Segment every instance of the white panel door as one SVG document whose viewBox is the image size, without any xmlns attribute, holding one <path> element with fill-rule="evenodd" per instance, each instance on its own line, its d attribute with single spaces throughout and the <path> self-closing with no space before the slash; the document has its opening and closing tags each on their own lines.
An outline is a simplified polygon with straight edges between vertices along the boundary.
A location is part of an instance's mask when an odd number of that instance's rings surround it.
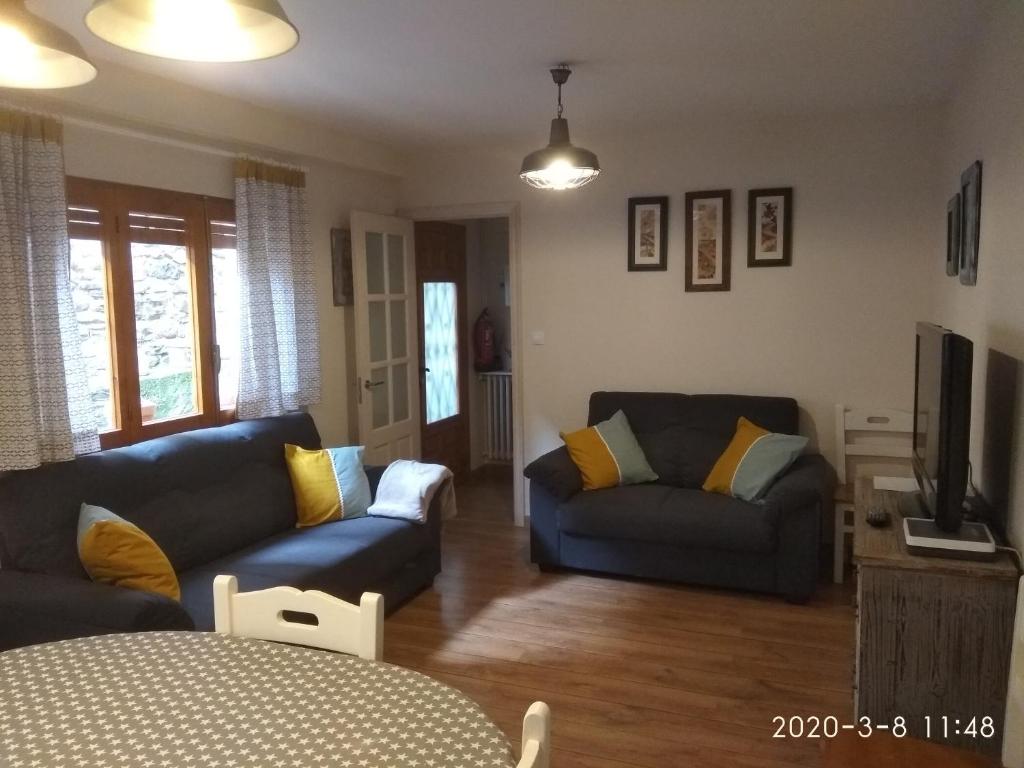
<svg viewBox="0 0 1024 768">
<path fill-rule="evenodd" d="M 352 212 L 351 223 L 359 429 L 360 442 L 366 445 L 366 464 L 387 464 L 398 458 L 418 459 L 420 455 L 420 381 L 416 322 L 418 318 L 413 223 L 405 219 L 362 212 Z"/>
</svg>

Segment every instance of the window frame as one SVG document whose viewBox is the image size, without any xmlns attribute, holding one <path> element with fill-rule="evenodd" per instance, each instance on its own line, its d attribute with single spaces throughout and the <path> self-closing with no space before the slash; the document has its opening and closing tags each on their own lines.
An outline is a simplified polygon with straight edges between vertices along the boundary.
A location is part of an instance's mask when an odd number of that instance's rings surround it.
<svg viewBox="0 0 1024 768">
<path fill-rule="evenodd" d="M 108 333 L 110 340 L 114 428 L 100 431 L 100 444 L 104 449 L 128 445 L 154 438 L 229 422 L 234 419 L 234 410 L 221 410 L 218 398 L 218 371 L 216 366 L 210 218 L 234 220 L 234 200 L 77 177 L 66 178 L 67 205 L 95 208 L 100 214 L 99 231 L 69 223 L 69 238 L 95 239 L 98 231 L 103 249 L 106 271 Z M 194 357 L 193 364 L 197 414 L 142 423 L 134 290 L 131 250 L 132 236 L 129 217 L 130 212 L 158 213 L 182 218 L 185 222 L 183 241 L 188 253 Z"/>
</svg>

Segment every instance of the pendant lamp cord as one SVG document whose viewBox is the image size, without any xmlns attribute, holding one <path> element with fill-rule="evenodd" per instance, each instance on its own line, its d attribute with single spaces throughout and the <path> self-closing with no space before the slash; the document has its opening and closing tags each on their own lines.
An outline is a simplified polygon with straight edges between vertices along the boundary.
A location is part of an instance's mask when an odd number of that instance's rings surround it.
<svg viewBox="0 0 1024 768">
<path fill-rule="evenodd" d="M 557 92 L 558 94 L 557 99 L 558 103 L 557 110 L 557 117 L 561 119 L 563 111 L 562 98 L 562 83 L 557 83 Z"/>
</svg>

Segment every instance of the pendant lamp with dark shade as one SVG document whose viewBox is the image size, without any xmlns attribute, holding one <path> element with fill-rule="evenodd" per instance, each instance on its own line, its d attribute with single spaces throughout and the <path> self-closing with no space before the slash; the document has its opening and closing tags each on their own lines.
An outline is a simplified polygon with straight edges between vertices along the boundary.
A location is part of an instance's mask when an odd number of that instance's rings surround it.
<svg viewBox="0 0 1024 768">
<path fill-rule="evenodd" d="M 569 67 L 563 64 L 549 71 L 558 89 L 557 117 L 551 121 L 550 137 L 548 146 L 531 153 L 524 158 L 519 178 L 536 188 L 554 190 L 576 189 L 594 181 L 601 172 L 597 157 L 593 152 L 573 145 L 570 140 L 567 120 L 562 117 L 563 110 L 561 90 L 571 74 Z"/>
</svg>

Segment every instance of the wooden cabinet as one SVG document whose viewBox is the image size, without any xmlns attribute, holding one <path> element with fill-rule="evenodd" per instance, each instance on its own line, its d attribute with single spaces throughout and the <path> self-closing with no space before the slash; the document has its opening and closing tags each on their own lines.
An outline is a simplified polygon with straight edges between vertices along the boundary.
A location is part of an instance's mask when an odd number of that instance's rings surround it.
<svg viewBox="0 0 1024 768">
<path fill-rule="evenodd" d="M 998 755 L 1001 743 L 1018 579 L 1017 568 L 1004 553 L 993 563 L 915 556 L 906 551 L 896 493 L 876 491 L 868 478 L 857 483 L 853 558 L 857 566 L 857 650 L 854 693 L 856 717 L 869 717 L 874 724 L 888 724 L 902 716 L 909 735 Z M 893 520 L 886 528 L 873 528 L 865 522 L 866 511 L 874 504 L 885 505 Z M 989 718 L 995 735 L 986 739 L 981 732 L 984 718 Z"/>
</svg>

